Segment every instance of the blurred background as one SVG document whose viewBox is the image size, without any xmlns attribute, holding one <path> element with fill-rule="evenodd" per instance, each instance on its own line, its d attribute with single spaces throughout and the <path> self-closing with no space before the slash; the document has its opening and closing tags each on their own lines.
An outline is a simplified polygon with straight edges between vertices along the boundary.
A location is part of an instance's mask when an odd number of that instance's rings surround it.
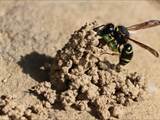
<svg viewBox="0 0 160 120">
<path fill-rule="evenodd" d="M 111 22 L 117 25 L 121 24 L 122 25 L 128 26 L 139 23 L 149 20 L 156 19 L 160 20 L 160 1 L 144 0 L 98 0 L 76 0 L 78 1 L 70 0 L 57 0 L 53 1 L 49 0 L 35 0 L 5 1 L 1 0 L 0 3 L 0 53 L 1 57 L 0 66 L 0 75 L 1 73 L 0 81 L 0 94 L 10 93 L 18 95 L 20 100 L 25 103 L 29 99 L 29 96 L 25 97 L 23 91 L 27 90 L 32 85 L 37 82 L 32 75 L 22 73 L 22 70 L 17 63 L 19 63 L 23 57 L 36 51 L 39 54 L 44 54 L 53 57 L 56 53 L 57 50 L 62 48 L 69 39 L 72 33 L 86 23 L 97 21 L 98 24 L 105 24 Z M 156 118 L 157 112 L 160 107 L 159 101 L 160 95 L 156 94 L 159 90 L 160 84 L 159 75 L 160 77 L 160 58 L 156 58 L 151 54 L 133 43 L 134 49 L 134 57 L 130 64 L 125 67 L 131 71 L 137 71 L 145 75 L 148 80 L 150 91 L 157 95 L 153 97 L 151 101 L 130 108 L 130 111 L 134 111 L 134 113 L 128 114 L 128 118 L 132 117 L 136 118 L 137 114 L 139 114 L 142 116 L 137 117 L 138 119 L 147 117 L 148 118 Z M 159 52 L 160 52 L 160 27 L 157 27 L 149 29 L 140 31 L 138 31 L 131 37 L 150 46 L 151 46 Z M 27 71 L 31 70 L 28 67 L 28 63 L 25 63 L 23 67 Z M 145 114 L 149 111 L 152 115 Z M 152 106 L 147 108 L 148 105 Z"/>
</svg>

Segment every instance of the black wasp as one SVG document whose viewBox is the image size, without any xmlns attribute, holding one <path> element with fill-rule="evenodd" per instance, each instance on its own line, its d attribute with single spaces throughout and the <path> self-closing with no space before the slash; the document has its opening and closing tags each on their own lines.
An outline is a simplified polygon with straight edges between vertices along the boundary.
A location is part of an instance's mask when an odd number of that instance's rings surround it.
<svg viewBox="0 0 160 120">
<path fill-rule="evenodd" d="M 119 25 L 115 27 L 114 24 L 110 23 L 106 24 L 107 25 L 102 25 L 95 28 L 93 30 L 97 32 L 97 33 L 108 46 L 113 52 L 118 52 L 120 54 L 118 66 L 123 65 L 125 65 L 130 62 L 133 56 L 133 49 L 131 44 L 127 42 L 129 41 L 129 40 L 135 43 L 143 48 L 147 50 L 151 53 L 156 57 L 159 57 L 159 55 L 157 51 L 150 47 L 131 38 L 130 37 L 130 31 L 134 31 L 142 29 L 144 29 L 160 25 L 160 20 L 149 20 L 151 21 L 142 22 L 144 23 L 137 24 L 127 27 L 120 25 Z"/>
</svg>

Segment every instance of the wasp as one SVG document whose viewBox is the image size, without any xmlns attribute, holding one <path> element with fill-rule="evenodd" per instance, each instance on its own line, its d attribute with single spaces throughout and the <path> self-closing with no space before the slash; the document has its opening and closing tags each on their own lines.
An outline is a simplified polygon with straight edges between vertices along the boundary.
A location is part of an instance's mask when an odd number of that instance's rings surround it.
<svg viewBox="0 0 160 120">
<path fill-rule="evenodd" d="M 131 31 L 134 31 L 148 28 L 153 27 L 160 25 L 160 20 L 150 20 L 145 22 L 137 24 L 127 27 L 126 27 L 122 25 L 114 26 L 114 24 L 113 23 L 109 23 L 104 25 L 99 26 L 93 29 L 93 30 L 97 32 L 97 33 L 105 43 L 106 44 L 108 45 L 109 49 L 110 49 L 115 53 L 119 53 L 117 54 L 112 54 L 115 55 L 119 55 L 119 63 L 116 65 L 121 66 L 121 65 L 123 66 L 129 63 L 131 60 L 133 56 L 133 48 L 131 44 L 127 41 L 131 41 L 145 49 L 151 53 L 156 57 L 159 57 L 159 53 L 157 51 L 150 47 L 138 41 L 131 38 L 130 39 L 130 35 Z"/>
</svg>

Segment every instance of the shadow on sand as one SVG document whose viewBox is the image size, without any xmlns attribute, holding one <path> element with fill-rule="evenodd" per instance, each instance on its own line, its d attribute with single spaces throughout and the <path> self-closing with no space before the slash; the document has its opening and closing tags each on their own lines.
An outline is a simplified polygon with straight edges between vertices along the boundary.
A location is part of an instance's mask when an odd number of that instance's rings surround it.
<svg viewBox="0 0 160 120">
<path fill-rule="evenodd" d="M 47 56 L 44 54 L 40 54 L 37 52 L 33 52 L 31 53 L 21 57 L 21 59 L 18 63 L 18 65 L 22 68 L 24 73 L 27 74 L 28 74 L 35 80 L 39 82 L 45 81 L 49 81 L 49 78 L 50 66 L 52 63 L 54 59 L 55 58 L 49 57 L 51 56 Z"/>
</svg>

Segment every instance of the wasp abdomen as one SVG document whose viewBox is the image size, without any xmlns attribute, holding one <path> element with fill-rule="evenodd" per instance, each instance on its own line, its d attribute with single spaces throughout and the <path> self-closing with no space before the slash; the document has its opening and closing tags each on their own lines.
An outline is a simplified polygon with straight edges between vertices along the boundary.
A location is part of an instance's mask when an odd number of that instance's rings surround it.
<svg viewBox="0 0 160 120">
<path fill-rule="evenodd" d="M 119 64 L 122 65 L 127 65 L 125 64 L 129 63 L 133 56 L 133 50 L 131 44 L 127 43 L 125 44 L 124 44 L 120 57 Z"/>
</svg>

